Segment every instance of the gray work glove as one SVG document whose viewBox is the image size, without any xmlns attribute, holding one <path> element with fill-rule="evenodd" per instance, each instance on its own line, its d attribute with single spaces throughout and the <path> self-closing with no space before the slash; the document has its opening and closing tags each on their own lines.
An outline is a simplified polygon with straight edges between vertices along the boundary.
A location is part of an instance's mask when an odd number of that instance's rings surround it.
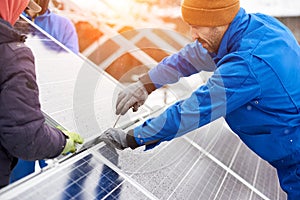
<svg viewBox="0 0 300 200">
<path fill-rule="evenodd" d="M 103 141 L 108 145 L 114 148 L 116 148 L 120 150 L 123 150 L 128 147 L 127 141 L 126 138 L 127 132 L 126 134 L 123 130 L 114 128 L 109 128 L 101 135 L 99 139 Z"/>
<path fill-rule="evenodd" d="M 123 115 L 132 107 L 134 112 L 138 110 L 139 106 L 143 105 L 145 102 L 148 96 L 148 93 L 146 89 L 141 81 L 137 81 L 137 82 L 131 84 L 126 88 L 118 94 L 118 97 L 116 105 L 116 114 L 119 115 L 119 114 Z"/>
</svg>

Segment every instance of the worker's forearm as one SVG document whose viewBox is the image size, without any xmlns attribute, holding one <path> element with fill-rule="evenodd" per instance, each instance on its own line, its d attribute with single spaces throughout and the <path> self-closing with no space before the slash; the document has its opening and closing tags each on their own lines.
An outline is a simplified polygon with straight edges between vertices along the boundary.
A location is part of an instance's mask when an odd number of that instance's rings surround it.
<svg viewBox="0 0 300 200">
<path fill-rule="evenodd" d="M 156 88 L 148 74 L 147 72 L 146 74 L 145 74 L 138 79 L 143 83 L 143 84 L 148 94 L 149 94 L 155 90 L 156 90 Z"/>
</svg>

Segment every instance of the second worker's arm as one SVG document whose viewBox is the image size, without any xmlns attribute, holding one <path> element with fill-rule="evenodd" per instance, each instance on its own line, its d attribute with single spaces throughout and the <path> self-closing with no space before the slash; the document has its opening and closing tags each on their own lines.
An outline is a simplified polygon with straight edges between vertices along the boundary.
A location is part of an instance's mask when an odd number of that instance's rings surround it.
<svg viewBox="0 0 300 200">
<path fill-rule="evenodd" d="M 167 57 L 163 60 L 155 67 L 151 69 L 148 73 L 139 78 L 139 81 L 131 84 L 118 94 L 118 97 L 116 105 L 116 114 L 119 115 L 119 114 L 123 115 L 131 108 L 133 108 L 133 111 L 137 111 L 139 106 L 143 105 L 148 97 L 150 93 L 166 84 L 171 84 L 176 82 L 182 77 L 186 77 L 201 71 L 214 71 L 216 67 L 211 57 L 198 41 L 188 44 L 177 53 Z"/>
</svg>

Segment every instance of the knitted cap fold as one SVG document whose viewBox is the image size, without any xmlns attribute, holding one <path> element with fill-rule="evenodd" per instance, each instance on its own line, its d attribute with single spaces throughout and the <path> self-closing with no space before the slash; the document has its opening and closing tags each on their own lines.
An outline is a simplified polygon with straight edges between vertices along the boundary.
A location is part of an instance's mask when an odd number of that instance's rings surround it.
<svg viewBox="0 0 300 200">
<path fill-rule="evenodd" d="M 184 0 L 181 6 L 181 9 L 183 20 L 189 24 L 192 25 L 204 26 L 205 27 L 220 26 L 228 24 L 232 21 L 239 10 L 240 6 L 239 0 Z"/>
</svg>

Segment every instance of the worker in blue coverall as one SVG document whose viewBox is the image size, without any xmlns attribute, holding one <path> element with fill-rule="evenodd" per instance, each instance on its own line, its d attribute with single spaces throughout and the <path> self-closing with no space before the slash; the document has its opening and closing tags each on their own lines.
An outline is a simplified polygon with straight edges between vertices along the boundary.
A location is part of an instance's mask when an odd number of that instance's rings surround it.
<svg viewBox="0 0 300 200">
<path fill-rule="evenodd" d="M 45 31 L 72 51 L 77 54 L 79 51 L 78 39 L 76 31 L 74 26 L 72 22 L 68 19 L 62 16 L 58 15 L 54 13 L 49 10 L 49 0 L 33 0 L 41 7 L 41 11 L 37 13 L 26 9 L 23 13 L 27 18 L 31 20 Z M 28 161 L 19 159 L 18 163 L 14 169 L 11 174 L 10 183 L 14 182 L 34 172 L 35 170 L 35 161 Z M 42 168 L 48 165 L 46 163 L 44 160 L 39 160 L 39 167 Z"/>
<path fill-rule="evenodd" d="M 30 49 L 24 44 L 26 37 L 18 32 L 13 27 L 23 10 L 28 9 L 38 13 L 41 9 L 33 0 L 0 0 L 1 4 L 0 9 L 0 86 L 0 188 L 9 184 L 10 175 L 19 158 L 25 160 L 36 160 L 48 158 L 53 158 L 62 154 L 67 154 L 70 152 L 76 152 L 76 143 L 83 143 L 83 139 L 79 134 L 56 128 L 51 127 L 45 124 L 45 118 L 40 108 L 38 85 L 37 86 L 36 79 L 34 57 Z"/>
<path fill-rule="evenodd" d="M 289 200 L 300 200 L 300 194 L 300 46 L 289 29 L 273 17 L 262 14 L 247 14 L 244 9 L 240 7 L 239 0 L 183 0 L 181 7 L 182 19 L 189 24 L 194 42 L 187 45 L 178 52 L 166 58 L 144 75 L 137 82 L 130 85 L 119 93 L 116 106 L 116 114 L 125 114 L 131 107 L 135 110 L 144 103 L 150 93 L 166 84 L 175 83 L 182 77 L 186 77 L 201 71 L 213 71 L 212 75 L 206 83 L 193 92 L 189 98 L 177 102 L 166 109 L 161 115 L 147 120 L 141 125 L 126 133 L 120 129 L 109 128 L 101 137 L 106 143 L 119 149 L 134 148 L 145 145 L 147 150 L 152 148 L 164 141 L 168 141 L 194 130 L 223 116 L 230 127 L 250 149 L 277 169 L 280 185 L 287 194 Z"/>
<path fill-rule="evenodd" d="M 26 11 L 22 14 L 26 17 L 31 20 L 37 25 L 58 41 L 64 45 L 69 49 L 75 53 L 77 54 L 79 52 L 79 48 L 78 37 L 75 27 L 70 19 L 52 12 L 50 11 L 49 6 L 49 1 L 51 0 L 33 0 L 43 9 L 38 13 L 33 13 L 29 11 Z"/>
</svg>

